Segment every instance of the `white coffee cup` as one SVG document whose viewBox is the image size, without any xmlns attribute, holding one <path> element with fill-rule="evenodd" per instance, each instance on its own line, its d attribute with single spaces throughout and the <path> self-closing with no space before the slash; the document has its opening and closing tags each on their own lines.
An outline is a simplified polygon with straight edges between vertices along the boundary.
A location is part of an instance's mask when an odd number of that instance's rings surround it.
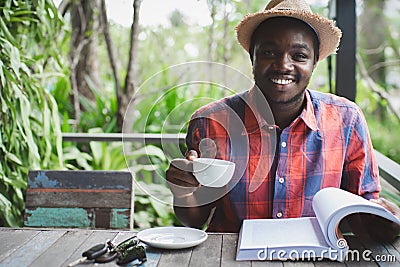
<svg viewBox="0 0 400 267">
<path fill-rule="evenodd" d="M 201 185 L 212 187 L 221 187 L 226 185 L 231 179 L 233 175 L 235 168 L 235 163 L 228 161 L 218 159 L 208 158 L 197 158 L 193 160 L 193 174 Z"/>
</svg>

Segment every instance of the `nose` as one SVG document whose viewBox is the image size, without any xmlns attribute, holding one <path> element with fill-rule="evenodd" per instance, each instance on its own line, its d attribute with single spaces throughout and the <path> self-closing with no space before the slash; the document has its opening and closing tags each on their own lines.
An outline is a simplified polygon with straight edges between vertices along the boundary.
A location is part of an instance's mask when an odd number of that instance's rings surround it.
<svg viewBox="0 0 400 267">
<path fill-rule="evenodd" d="M 276 57 L 276 62 L 275 60 L 274 64 L 277 70 L 284 71 L 291 71 L 293 68 L 293 64 L 292 60 L 291 60 L 289 55 L 287 54 L 282 53 L 280 56 Z"/>
</svg>

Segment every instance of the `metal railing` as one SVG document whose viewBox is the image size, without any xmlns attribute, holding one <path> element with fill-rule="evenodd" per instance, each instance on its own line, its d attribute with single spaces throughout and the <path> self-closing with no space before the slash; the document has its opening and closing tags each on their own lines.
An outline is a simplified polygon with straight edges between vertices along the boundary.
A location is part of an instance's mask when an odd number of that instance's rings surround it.
<svg viewBox="0 0 400 267">
<path fill-rule="evenodd" d="M 82 142 L 98 141 L 105 142 L 136 142 L 156 144 L 161 144 L 161 142 L 174 143 L 185 143 L 185 134 L 160 134 L 138 133 L 130 133 L 128 134 L 118 133 L 62 133 L 63 141 Z M 376 158 L 379 168 L 380 172 L 380 176 L 384 179 L 397 190 L 400 191 L 400 165 L 387 157 L 376 150 L 374 150 Z"/>
<path fill-rule="evenodd" d="M 148 143 L 157 144 L 161 144 L 161 141 L 170 143 L 174 142 L 185 143 L 185 134 L 162 134 L 140 133 L 128 133 L 130 134 L 122 133 L 62 133 L 63 141 L 84 142 L 96 141 L 107 142 L 122 142 L 120 141 L 129 142 Z"/>
</svg>

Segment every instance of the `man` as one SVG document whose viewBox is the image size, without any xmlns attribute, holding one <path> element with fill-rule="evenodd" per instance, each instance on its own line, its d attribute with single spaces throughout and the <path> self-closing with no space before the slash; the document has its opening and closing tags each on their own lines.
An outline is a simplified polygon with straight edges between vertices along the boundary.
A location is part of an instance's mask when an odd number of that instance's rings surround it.
<svg viewBox="0 0 400 267">
<path fill-rule="evenodd" d="M 167 180 L 174 196 L 174 207 L 176 215 L 184 225 L 201 228 L 206 224 L 208 231 L 227 232 L 238 232 L 243 219 L 272 218 L 285 218 L 307 216 L 314 216 L 311 203 L 316 192 L 325 187 L 338 187 L 362 196 L 367 199 L 377 199 L 380 188 L 377 167 L 366 122 L 359 108 L 348 100 L 332 95 L 309 90 L 307 86 L 317 63 L 336 51 L 341 37 L 341 31 L 329 20 L 313 13 L 305 0 L 272 0 L 264 11 L 246 16 L 236 28 L 238 41 L 249 54 L 252 63 L 255 85 L 249 90 L 210 104 L 200 109 L 192 116 L 186 140 L 188 148 L 187 160 L 174 160 L 167 172 Z M 191 172 L 191 160 L 199 155 L 203 157 L 215 157 L 236 162 L 235 177 L 227 187 L 217 189 L 199 185 Z"/>
</svg>

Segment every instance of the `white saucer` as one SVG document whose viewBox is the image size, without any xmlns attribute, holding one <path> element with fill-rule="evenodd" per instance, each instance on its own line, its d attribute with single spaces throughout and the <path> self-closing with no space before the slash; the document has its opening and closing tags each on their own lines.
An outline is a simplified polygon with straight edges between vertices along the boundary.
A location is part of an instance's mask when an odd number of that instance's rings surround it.
<svg viewBox="0 0 400 267">
<path fill-rule="evenodd" d="M 153 247 L 159 248 L 172 249 L 179 249 L 192 247 L 202 243 L 206 240 L 208 236 L 206 232 L 198 229 L 186 227 L 157 227 L 144 230 L 137 233 L 137 237 L 143 242 Z"/>
</svg>

